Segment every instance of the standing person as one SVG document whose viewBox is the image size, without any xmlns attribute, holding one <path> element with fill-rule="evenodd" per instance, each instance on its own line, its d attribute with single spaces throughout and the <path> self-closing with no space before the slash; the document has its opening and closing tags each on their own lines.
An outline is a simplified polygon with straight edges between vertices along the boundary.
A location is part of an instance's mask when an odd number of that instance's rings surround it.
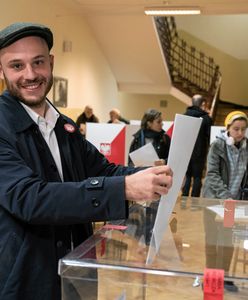
<svg viewBox="0 0 248 300">
<path fill-rule="evenodd" d="M 81 133 L 85 136 L 86 132 L 86 125 L 84 125 L 88 122 L 97 123 L 99 123 L 99 119 L 95 116 L 93 112 L 93 108 L 89 105 L 87 105 L 84 110 L 82 114 L 80 114 L 76 121 L 76 123 L 79 128 Z"/>
<path fill-rule="evenodd" d="M 205 198 L 230 199 L 241 199 L 241 193 L 245 178 L 247 178 L 248 148 L 248 140 L 245 135 L 248 125 L 248 119 L 245 113 L 240 111 L 233 111 L 227 115 L 225 122 L 226 130 L 220 134 L 212 144 L 209 151 L 207 161 L 207 171 L 202 190 L 202 196 Z M 216 215 L 209 210 L 205 210 L 204 215 L 204 220 L 206 231 L 206 263 L 208 268 L 221 268 L 228 274 L 233 253 L 232 236 L 232 228 L 226 228 L 221 224 L 217 225 L 215 219 Z M 225 289 L 232 291 L 237 291 L 237 287 L 231 282 L 225 282 Z M 222 237 L 224 244 L 217 244 L 218 235 Z"/>
<path fill-rule="evenodd" d="M 126 119 L 122 117 L 119 109 L 115 108 L 113 108 L 109 113 L 110 117 L 110 121 L 109 119 L 108 123 L 121 123 L 130 124 L 130 122 Z"/>
<path fill-rule="evenodd" d="M 144 114 L 141 121 L 141 128 L 134 134 L 134 138 L 131 143 L 129 153 L 130 153 L 146 144 L 151 142 L 159 158 L 164 160 L 166 162 L 168 157 L 171 139 L 162 128 L 163 124 L 162 113 L 155 109 L 148 109 Z M 133 164 L 129 156 L 129 165 L 133 166 Z"/>
<path fill-rule="evenodd" d="M 246 114 L 240 111 L 233 111 L 227 115 L 225 122 L 226 130 L 220 134 L 212 144 L 209 151 L 207 163 L 207 172 L 203 188 L 203 197 L 211 198 L 230 199 L 240 199 L 242 182 L 247 167 L 248 155 L 248 146 L 247 139 L 245 135 L 248 124 L 248 120 Z"/>
<path fill-rule="evenodd" d="M 201 192 L 203 171 L 205 167 L 207 153 L 208 151 L 210 135 L 210 131 L 212 123 L 212 119 L 209 115 L 206 109 L 206 100 L 200 95 L 194 95 L 192 98 L 192 106 L 188 107 L 185 113 L 185 115 L 193 117 L 202 118 L 202 123 L 198 135 L 186 173 L 185 183 L 182 189 L 182 196 L 189 196 L 190 192 L 191 184 L 193 178 L 193 180 L 191 195 L 193 197 L 199 197 Z"/>
<path fill-rule="evenodd" d="M 172 183 L 172 175 L 169 166 L 159 166 L 143 170 L 110 164 L 95 147 L 84 139 L 73 121 L 59 112 L 46 97 L 53 84 L 53 68 L 54 58 L 50 51 L 53 45 L 53 35 L 49 28 L 42 25 L 30 23 L 15 23 L 0 31 L 0 76 L 6 80 L 7 89 L 0 97 L 0 256 L 0 299 L 9 300 L 56 300 L 61 299 L 60 279 L 57 274 L 58 260 L 90 236 L 93 232 L 91 222 L 127 218 L 127 201 L 156 200 L 163 194 L 167 193 Z"/>
<path fill-rule="evenodd" d="M 162 128 L 163 124 L 162 113 L 155 109 L 148 109 L 144 114 L 141 121 L 141 128 L 133 135 L 133 139 L 130 146 L 129 153 L 130 153 L 140 148 L 148 143 L 152 143 L 153 146 L 160 160 L 153 163 L 156 164 L 165 164 L 167 160 L 169 152 L 170 144 L 171 139 Z M 143 234 L 147 245 L 150 243 L 151 238 L 157 211 L 159 203 L 159 202 L 154 202 L 147 205 L 143 206 L 139 204 L 133 205 L 133 209 L 140 211 L 140 215 L 144 217 L 146 226 L 145 226 Z M 129 155 L 128 162 L 129 167 L 134 165 Z"/>
</svg>

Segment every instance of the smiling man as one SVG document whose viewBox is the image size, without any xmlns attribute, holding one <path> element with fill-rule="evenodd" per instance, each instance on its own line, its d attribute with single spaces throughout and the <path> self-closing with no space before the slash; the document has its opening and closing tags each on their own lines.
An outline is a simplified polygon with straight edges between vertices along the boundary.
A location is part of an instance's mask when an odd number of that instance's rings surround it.
<svg viewBox="0 0 248 300">
<path fill-rule="evenodd" d="M 154 200 L 167 193 L 172 184 L 172 172 L 168 166 L 153 167 L 143 170 L 111 164 L 93 145 L 86 141 L 72 120 L 59 113 L 46 97 L 52 86 L 53 80 L 52 72 L 54 59 L 50 52 L 53 45 L 53 34 L 46 26 L 29 23 L 15 23 L 0 31 L 0 76 L 6 81 L 7 89 L 0 97 L 0 262 L 0 299 L 7 300 L 60 300 L 60 279 L 57 274 L 58 260 L 90 236 L 93 232 L 91 222 L 126 218 L 128 209 L 127 200 L 135 201 Z"/>
</svg>

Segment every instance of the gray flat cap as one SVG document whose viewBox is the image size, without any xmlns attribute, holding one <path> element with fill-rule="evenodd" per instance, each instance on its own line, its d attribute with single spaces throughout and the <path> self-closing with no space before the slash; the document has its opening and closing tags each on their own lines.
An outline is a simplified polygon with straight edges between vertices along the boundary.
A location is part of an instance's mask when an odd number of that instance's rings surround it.
<svg viewBox="0 0 248 300">
<path fill-rule="evenodd" d="M 20 39 L 29 36 L 38 36 L 44 39 L 46 42 L 50 51 L 53 45 L 53 35 L 50 29 L 49 28 L 44 26 L 44 25 L 32 23 L 26 23 L 22 22 L 20 23 L 16 23 L 12 24 L 0 31 L 0 49 L 1 49 L 10 45 Z"/>
</svg>

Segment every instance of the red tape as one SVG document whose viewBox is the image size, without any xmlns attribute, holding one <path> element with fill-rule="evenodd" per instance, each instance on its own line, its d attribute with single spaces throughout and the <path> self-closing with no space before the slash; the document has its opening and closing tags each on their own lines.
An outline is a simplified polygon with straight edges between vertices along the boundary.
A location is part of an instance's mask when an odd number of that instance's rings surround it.
<svg viewBox="0 0 248 300">
<path fill-rule="evenodd" d="M 109 224 L 104 225 L 102 228 L 105 229 L 122 230 L 126 230 L 127 228 L 127 226 L 121 225 Z"/>
<path fill-rule="evenodd" d="M 204 281 L 203 286 L 204 296 L 204 300 L 223 300 L 224 286 L 224 270 L 218 269 L 205 269 L 204 274 Z"/>
<path fill-rule="evenodd" d="M 223 226 L 226 227 L 233 227 L 235 218 L 235 208 L 236 200 L 225 200 L 224 203 L 224 217 Z"/>
</svg>

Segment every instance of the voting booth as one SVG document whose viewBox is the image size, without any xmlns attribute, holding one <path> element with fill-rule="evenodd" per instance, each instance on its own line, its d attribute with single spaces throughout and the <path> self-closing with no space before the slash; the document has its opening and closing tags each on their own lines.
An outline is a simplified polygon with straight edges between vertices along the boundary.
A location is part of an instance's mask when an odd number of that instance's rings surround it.
<svg viewBox="0 0 248 300">
<path fill-rule="evenodd" d="M 90 238 L 65 257 L 59 261 L 59 273 L 62 283 L 62 299 L 87 299 L 110 300 L 125 299 L 130 300 L 195 299 L 248 299 L 248 202 L 244 201 L 227 202 L 221 200 L 194 198 L 179 198 L 169 219 L 169 225 L 163 235 L 159 250 L 149 263 L 146 259 L 151 251 L 152 230 L 157 212 L 158 202 L 141 205 L 136 204 L 130 207 L 129 219 L 106 223 Z M 234 292 L 224 289 L 224 281 L 233 283 L 238 290 Z M 224 273 L 221 268 L 232 250 L 229 269 Z M 209 233 L 217 238 L 213 239 L 209 238 Z"/>
<path fill-rule="evenodd" d="M 119 124 L 93 123 L 86 123 L 86 139 L 90 142 L 111 162 L 118 164 L 127 165 L 130 146 L 133 139 L 133 135 L 140 129 L 140 120 L 131 120 L 129 125 L 123 124 Z M 163 128 L 165 131 L 169 130 L 173 123 L 172 121 L 163 122 Z"/>
</svg>

